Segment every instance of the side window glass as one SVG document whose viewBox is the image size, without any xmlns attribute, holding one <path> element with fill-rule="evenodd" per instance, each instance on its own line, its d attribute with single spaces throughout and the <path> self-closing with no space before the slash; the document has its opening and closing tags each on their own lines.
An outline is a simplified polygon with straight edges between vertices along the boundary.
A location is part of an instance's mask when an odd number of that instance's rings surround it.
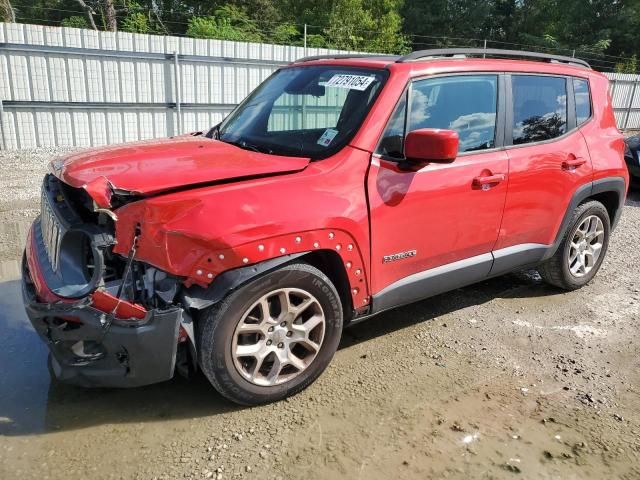
<svg viewBox="0 0 640 480">
<path fill-rule="evenodd" d="M 459 152 L 465 152 L 489 149 L 495 147 L 495 140 L 497 111 L 498 81 L 496 75 L 467 75 L 459 76 L 441 77 L 416 81 L 412 87 L 409 123 L 409 131 L 426 128 L 448 129 L 457 131 L 460 139 Z"/>
<path fill-rule="evenodd" d="M 587 121 L 591 116 L 591 102 L 588 81 L 580 79 L 573 79 L 575 98 L 576 118 L 578 126 Z"/>
<path fill-rule="evenodd" d="M 548 140 L 559 137 L 567 132 L 567 93 L 566 82 L 565 78 L 527 75 L 513 75 L 512 80 L 513 110 L 513 143 L 517 145 Z"/>
<path fill-rule="evenodd" d="M 387 157 L 402 159 L 404 155 L 403 150 L 405 131 L 406 103 L 406 93 L 403 95 L 390 119 L 384 132 L 376 153 L 380 154 Z"/>
</svg>

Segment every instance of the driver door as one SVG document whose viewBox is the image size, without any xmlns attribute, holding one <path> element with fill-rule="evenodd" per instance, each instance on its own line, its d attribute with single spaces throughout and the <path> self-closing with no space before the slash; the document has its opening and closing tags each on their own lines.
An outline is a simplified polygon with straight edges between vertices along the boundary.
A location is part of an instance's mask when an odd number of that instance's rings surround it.
<svg viewBox="0 0 640 480">
<path fill-rule="evenodd" d="M 504 129 L 504 107 L 502 81 L 498 73 L 431 77 L 412 82 L 394 112 L 372 161 L 372 165 L 367 179 L 371 222 L 372 264 L 371 268 L 374 297 L 381 292 L 390 293 L 379 307 L 386 308 L 416 300 L 482 279 L 488 275 L 492 261 L 491 252 L 497 240 L 505 203 L 508 178 L 508 157 L 501 148 Z M 422 128 L 438 128 L 456 130 L 460 137 L 459 156 L 452 164 L 430 163 L 417 170 L 409 170 L 403 163 L 403 141 L 407 132 Z M 492 177 L 494 181 L 486 182 L 487 177 Z"/>
</svg>

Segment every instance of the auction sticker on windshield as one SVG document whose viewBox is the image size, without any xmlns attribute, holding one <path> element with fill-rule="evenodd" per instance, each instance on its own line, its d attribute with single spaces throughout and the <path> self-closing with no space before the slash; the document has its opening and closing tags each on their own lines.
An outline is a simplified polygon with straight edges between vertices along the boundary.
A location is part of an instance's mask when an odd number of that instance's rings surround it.
<svg viewBox="0 0 640 480">
<path fill-rule="evenodd" d="M 322 135 L 318 140 L 317 143 L 320 145 L 327 147 L 329 146 L 335 137 L 338 133 L 338 131 L 330 128 L 325 130 L 325 131 Z"/>
<path fill-rule="evenodd" d="M 375 77 L 367 76 L 344 74 L 338 74 L 333 76 L 330 80 L 326 82 L 325 86 L 349 89 L 361 91 L 366 90 L 371 83 L 375 80 Z"/>
</svg>

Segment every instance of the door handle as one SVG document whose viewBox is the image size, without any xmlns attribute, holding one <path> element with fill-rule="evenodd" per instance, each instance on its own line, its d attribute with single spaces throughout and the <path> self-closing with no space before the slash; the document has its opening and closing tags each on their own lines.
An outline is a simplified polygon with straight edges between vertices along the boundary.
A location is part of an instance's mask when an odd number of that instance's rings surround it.
<svg viewBox="0 0 640 480">
<path fill-rule="evenodd" d="M 562 163 L 562 168 L 563 170 L 572 171 L 578 168 L 586 163 L 586 159 L 585 159 L 581 157 L 576 157 L 570 156 L 570 158 L 566 160 Z"/>
<path fill-rule="evenodd" d="M 497 184 L 505 180 L 505 174 L 493 174 L 495 175 L 481 176 L 475 177 L 473 180 L 473 187 L 479 187 L 485 190 L 496 184 Z"/>
</svg>

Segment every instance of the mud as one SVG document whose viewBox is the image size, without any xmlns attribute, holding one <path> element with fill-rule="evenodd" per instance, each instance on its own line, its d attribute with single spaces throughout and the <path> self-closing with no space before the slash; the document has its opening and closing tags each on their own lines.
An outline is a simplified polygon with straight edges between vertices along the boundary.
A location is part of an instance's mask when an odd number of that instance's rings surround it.
<svg viewBox="0 0 640 480">
<path fill-rule="evenodd" d="M 0 155 L 6 173 L 0 180 L 0 192 L 10 186 L 13 193 L 0 196 L 0 479 L 149 479 L 202 478 L 363 479 L 416 478 L 640 479 L 640 287 L 640 190 L 632 191 L 601 272 L 592 283 L 578 292 L 564 293 L 544 285 L 534 271 L 511 274 L 384 314 L 345 331 L 340 349 L 328 371 L 307 390 L 286 402 L 255 408 L 240 408 L 223 400 L 201 375 L 191 382 L 178 378 L 164 384 L 132 390 L 83 390 L 50 381 L 46 365 L 46 349 L 30 327 L 22 310 L 17 274 L 22 245 L 28 224 L 37 212 L 38 186 L 47 155 L 27 153 L 16 158 Z"/>
</svg>

